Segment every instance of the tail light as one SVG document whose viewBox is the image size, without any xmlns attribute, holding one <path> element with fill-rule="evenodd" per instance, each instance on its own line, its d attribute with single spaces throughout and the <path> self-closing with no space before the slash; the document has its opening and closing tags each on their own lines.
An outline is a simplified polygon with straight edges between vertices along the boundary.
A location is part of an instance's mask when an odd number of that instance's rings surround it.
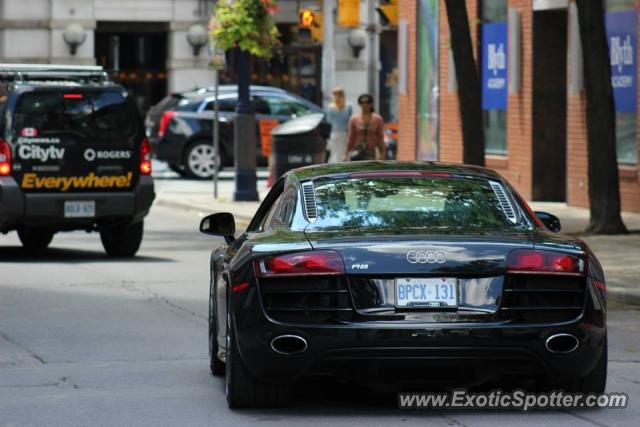
<svg viewBox="0 0 640 427">
<path fill-rule="evenodd" d="M 249 288 L 249 283 L 247 282 L 242 282 L 244 283 L 237 284 L 232 287 L 232 292 L 235 293 L 243 292 Z"/>
<path fill-rule="evenodd" d="M 150 175 L 152 171 L 151 154 L 151 149 L 149 141 L 146 137 L 141 144 L 140 169 L 140 173 L 143 175 Z"/>
<path fill-rule="evenodd" d="M 586 272 L 586 264 L 584 258 L 574 255 L 548 251 L 526 250 L 517 249 L 510 252 L 507 257 L 507 269 L 509 272 L 522 273 L 542 273 L 561 274 L 584 275 Z"/>
<path fill-rule="evenodd" d="M 593 282 L 595 286 L 600 292 L 602 296 L 606 298 L 606 285 L 604 281 L 593 279 Z"/>
<path fill-rule="evenodd" d="M 168 125 L 171 120 L 175 115 L 175 111 L 165 111 L 162 116 L 159 124 L 158 135 L 158 136 L 162 137 L 165 135 Z"/>
<path fill-rule="evenodd" d="M 0 176 L 9 176 L 11 173 L 11 148 L 9 144 L 4 140 L 0 140 Z"/>
<path fill-rule="evenodd" d="M 255 269 L 258 277 L 287 276 L 330 275 L 338 275 L 346 273 L 343 261 L 340 255 L 334 251 L 310 251 L 308 252 L 294 253 L 264 258 L 255 262 Z"/>
</svg>

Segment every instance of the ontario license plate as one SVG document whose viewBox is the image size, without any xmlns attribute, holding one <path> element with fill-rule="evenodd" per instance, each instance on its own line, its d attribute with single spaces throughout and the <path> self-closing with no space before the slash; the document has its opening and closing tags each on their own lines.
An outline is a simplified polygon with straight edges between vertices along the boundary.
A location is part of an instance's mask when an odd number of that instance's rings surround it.
<svg viewBox="0 0 640 427">
<path fill-rule="evenodd" d="M 458 306 L 458 294 L 457 279 L 453 278 L 398 278 L 396 281 L 396 307 L 449 308 Z"/>
<path fill-rule="evenodd" d="M 65 218 L 78 218 L 95 217 L 95 201 L 66 201 L 64 205 L 64 214 Z"/>
</svg>

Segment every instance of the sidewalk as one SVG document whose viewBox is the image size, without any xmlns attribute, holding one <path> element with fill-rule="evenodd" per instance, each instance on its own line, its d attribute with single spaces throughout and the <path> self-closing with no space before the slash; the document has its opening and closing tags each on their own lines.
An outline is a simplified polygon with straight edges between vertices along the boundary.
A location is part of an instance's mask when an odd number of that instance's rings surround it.
<svg viewBox="0 0 640 427">
<path fill-rule="evenodd" d="M 156 205 L 187 210 L 195 212 L 202 216 L 219 212 L 229 212 L 234 215 L 238 228 L 246 227 L 259 207 L 260 202 L 233 202 L 234 181 L 225 175 L 219 182 L 219 198 L 213 199 L 213 183 L 209 181 L 194 181 L 164 175 L 159 177 L 155 175 L 156 193 Z M 268 192 L 266 180 L 262 179 L 258 181 L 259 196 L 262 200 Z"/>
<path fill-rule="evenodd" d="M 605 270 L 609 298 L 618 302 L 640 306 L 640 287 L 637 281 L 640 276 L 640 214 L 624 213 L 623 218 L 631 234 L 620 236 L 580 236 L 588 222 L 589 214 L 587 209 L 569 207 L 563 203 L 535 202 L 531 204 L 534 210 L 549 212 L 559 217 L 562 224 L 562 232 L 575 236 L 579 236 L 589 244 L 598 257 Z M 193 211 L 202 216 L 217 212 L 229 212 L 234 215 L 239 229 L 246 227 L 259 206 L 259 202 L 232 202 L 234 186 L 233 180 L 227 177 L 219 182 L 219 199 L 213 199 L 213 186 L 212 182 L 193 181 L 163 176 L 156 179 L 156 188 L 157 194 L 156 205 Z M 261 199 L 267 194 L 266 180 L 258 180 L 258 188 Z"/>
</svg>

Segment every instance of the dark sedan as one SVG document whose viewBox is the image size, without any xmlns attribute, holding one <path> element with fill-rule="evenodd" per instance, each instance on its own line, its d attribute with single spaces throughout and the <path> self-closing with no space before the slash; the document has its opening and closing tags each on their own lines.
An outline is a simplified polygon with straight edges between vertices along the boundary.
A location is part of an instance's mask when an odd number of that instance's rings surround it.
<svg viewBox="0 0 640 427">
<path fill-rule="evenodd" d="M 202 179 L 212 177 L 214 170 L 214 152 L 212 140 L 215 95 L 207 89 L 172 95 L 164 100 L 151 110 L 147 118 L 147 130 L 154 149 L 154 154 L 157 159 L 167 162 L 172 169 L 182 175 Z M 265 119 L 282 122 L 297 117 L 312 113 L 323 112 L 320 107 L 302 98 L 281 89 L 263 86 L 251 86 L 251 101 L 258 121 Z M 238 98 L 237 87 L 232 85 L 222 85 L 219 93 L 220 153 L 222 166 L 232 166 L 234 162 L 234 121 Z M 261 154 L 260 138 L 257 136 L 257 158 L 258 164 L 266 165 L 266 158 Z M 259 136 L 258 126 L 255 134 Z"/>
<path fill-rule="evenodd" d="M 290 171 L 274 185 L 245 232 L 236 236 L 233 216 L 223 212 L 203 218 L 201 232 L 224 237 L 226 243 L 212 252 L 209 333 L 211 371 L 215 376 L 226 372 L 227 398 L 231 408 L 284 404 L 290 385 L 303 376 L 326 375 L 368 383 L 399 386 L 468 387 L 504 380 L 525 380 L 539 390 L 558 388 L 574 391 L 602 393 L 605 387 L 607 366 L 606 289 L 601 265 L 584 242 L 559 234 L 560 220 L 548 213 L 534 212 L 502 177 L 488 169 L 461 165 L 409 162 L 355 162 L 347 164 L 314 166 Z"/>
</svg>

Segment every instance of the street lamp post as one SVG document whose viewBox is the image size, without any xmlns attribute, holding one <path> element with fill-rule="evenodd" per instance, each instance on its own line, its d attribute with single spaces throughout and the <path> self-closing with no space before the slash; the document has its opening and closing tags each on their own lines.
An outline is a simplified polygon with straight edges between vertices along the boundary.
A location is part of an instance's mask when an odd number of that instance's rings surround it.
<svg viewBox="0 0 640 427">
<path fill-rule="evenodd" d="M 234 152 L 236 177 L 235 184 L 234 201 L 258 201 L 256 169 L 256 121 L 250 98 L 250 54 L 237 48 L 235 54 L 236 67 L 238 79 L 238 94 L 237 115 L 234 125 Z"/>
</svg>

